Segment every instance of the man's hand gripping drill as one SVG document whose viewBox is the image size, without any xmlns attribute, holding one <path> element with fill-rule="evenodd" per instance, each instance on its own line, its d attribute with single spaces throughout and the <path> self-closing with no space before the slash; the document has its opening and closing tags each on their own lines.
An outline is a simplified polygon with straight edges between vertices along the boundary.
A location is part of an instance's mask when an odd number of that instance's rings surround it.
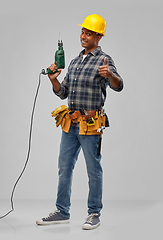
<svg viewBox="0 0 163 240">
<path fill-rule="evenodd" d="M 62 70 L 60 69 L 58 69 L 58 71 L 57 69 L 57 65 L 53 63 L 54 64 L 50 64 L 52 65 L 48 68 L 53 72 L 55 73 L 53 74 L 48 74 L 48 76 L 51 82 L 54 82 L 52 81 L 56 80 L 56 78 L 60 75 Z M 57 70 L 57 73 L 56 71 Z"/>
</svg>

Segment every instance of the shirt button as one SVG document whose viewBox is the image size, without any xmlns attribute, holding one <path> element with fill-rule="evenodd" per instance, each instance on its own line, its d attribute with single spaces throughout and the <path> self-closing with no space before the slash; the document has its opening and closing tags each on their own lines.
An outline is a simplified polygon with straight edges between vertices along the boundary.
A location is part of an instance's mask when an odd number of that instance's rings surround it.
<svg viewBox="0 0 163 240">
<path fill-rule="evenodd" d="M 76 77 L 75 80 L 76 82 Z"/>
<path fill-rule="evenodd" d="M 73 94 L 75 92 L 73 89 Z"/>
<path fill-rule="evenodd" d="M 73 105 L 73 102 L 72 103 Z"/>
</svg>

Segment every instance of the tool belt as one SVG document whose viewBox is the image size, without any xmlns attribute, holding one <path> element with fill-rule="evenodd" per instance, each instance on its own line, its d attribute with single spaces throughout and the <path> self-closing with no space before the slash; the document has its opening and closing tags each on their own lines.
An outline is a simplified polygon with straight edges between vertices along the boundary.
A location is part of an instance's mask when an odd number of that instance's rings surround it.
<svg viewBox="0 0 163 240">
<path fill-rule="evenodd" d="M 91 117 L 95 118 L 96 116 L 96 110 L 87 110 L 87 112 L 86 110 L 87 114 L 82 115 L 80 111 L 70 111 L 69 113 L 69 117 L 73 123 L 78 123 L 79 121 L 79 119 L 78 119 L 81 115 L 83 119 L 83 120 L 87 120 L 89 118 L 93 118 Z"/>
<path fill-rule="evenodd" d="M 101 111 L 92 110 L 88 110 L 82 113 L 80 112 L 82 111 L 72 111 L 64 105 L 62 105 L 62 106 L 55 109 L 52 113 L 52 117 L 55 117 L 57 128 L 60 124 L 62 129 L 62 130 L 67 133 L 68 133 L 70 128 L 71 122 L 75 123 L 75 124 L 79 123 L 79 134 L 82 135 L 97 135 L 101 133 L 97 131 L 101 126 L 104 126 L 105 128 L 105 115 L 104 117 Z"/>
</svg>

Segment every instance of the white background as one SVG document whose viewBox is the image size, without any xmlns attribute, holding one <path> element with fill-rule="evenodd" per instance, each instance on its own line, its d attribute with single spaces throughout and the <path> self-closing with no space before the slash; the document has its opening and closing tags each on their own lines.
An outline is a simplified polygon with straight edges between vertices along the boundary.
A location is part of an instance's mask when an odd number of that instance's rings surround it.
<svg viewBox="0 0 163 240">
<path fill-rule="evenodd" d="M 104 192 L 103 199 L 108 200 L 163 200 L 162 184 L 163 180 L 162 170 L 163 166 L 162 138 L 163 128 L 163 107 L 162 90 L 163 86 L 162 73 L 163 64 L 162 59 L 162 44 L 163 40 L 162 25 L 163 20 L 162 9 L 162 1 L 155 0 L 147 1 L 143 0 L 139 1 L 132 0 L 98 1 L 100 2 L 82 0 L 56 1 L 48 0 L 44 1 L 34 0 L 25 1 L 21 0 L 2 0 L 0 10 L 0 110 L 1 114 L 0 125 L 0 142 L 1 146 L 0 155 L 0 199 L 9 199 L 14 184 L 23 168 L 27 156 L 30 118 L 35 94 L 38 83 L 38 76 L 42 69 L 47 67 L 53 62 L 59 36 L 59 32 L 64 44 L 66 59 L 66 67 L 58 79 L 62 81 L 66 73 L 69 62 L 82 50 L 79 39 L 81 28 L 77 24 L 81 24 L 86 16 L 95 13 L 100 14 L 107 22 L 106 36 L 100 42 L 102 49 L 112 57 L 120 74 L 124 80 L 124 90 L 119 93 L 115 92 L 108 88 L 105 108 L 110 120 L 111 127 L 104 131 L 102 146 L 102 163 L 104 174 Z M 67 104 L 67 100 L 62 101 L 53 94 L 51 84 L 46 75 L 42 76 L 40 89 L 34 117 L 31 152 L 28 165 L 24 174 L 17 186 L 14 197 L 18 199 L 55 199 L 58 180 L 57 160 L 59 149 L 61 129 L 55 127 L 55 123 L 51 116 L 51 111 L 62 104 Z M 81 151 L 75 170 L 72 189 L 72 198 L 76 200 L 81 199 L 86 200 L 88 192 L 87 177 L 84 159 Z"/>
</svg>

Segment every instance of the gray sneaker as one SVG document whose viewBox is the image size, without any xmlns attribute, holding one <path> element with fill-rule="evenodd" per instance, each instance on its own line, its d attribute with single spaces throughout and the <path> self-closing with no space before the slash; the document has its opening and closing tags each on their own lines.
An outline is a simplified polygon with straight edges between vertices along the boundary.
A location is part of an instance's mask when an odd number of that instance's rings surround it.
<svg viewBox="0 0 163 240">
<path fill-rule="evenodd" d="M 98 216 L 99 215 L 95 213 L 91 213 L 93 214 L 90 214 L 87 218 L 85 223 L 83 224 L 82 229 L 87 230 L 89 230 L 97 228 L 100 224 L 100 220 Z"/>
<path fill-rule="evenodd" d="M 43 218 L 40 220 L 36 221 L 36 224 L 39 225 L 47 225 L 56 224 L 65 223 L 69 223 L 69 218 L 64 217 L 61 215 L 59 210 L 57 210 L 54 212 L 49 214 L 49 216 L 45 218 Z"/>
</svg>

